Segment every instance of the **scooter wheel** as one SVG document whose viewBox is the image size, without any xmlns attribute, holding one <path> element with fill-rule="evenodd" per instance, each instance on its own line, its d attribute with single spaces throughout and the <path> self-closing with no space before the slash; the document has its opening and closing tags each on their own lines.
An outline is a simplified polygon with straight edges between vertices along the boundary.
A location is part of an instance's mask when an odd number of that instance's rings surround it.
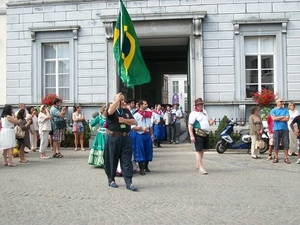
<svg viewBox="0 0 300 225">
<path fill-rule="evenodd" d="M 262 140 L 266 143 L 265 144 L 264 148 L 260 149 L 259 150 L 260 154 L 262 154 L 266 152 L 269 148 L 269 139 L 264 139 Z"/>
<path fill-rule="evenodd" d="M 217 142 L 216 147 L 216 151 L 220 154 L 224 153 L 227 149 L 227 143 L 225 141 L 221 140 Z"/>
</svg>

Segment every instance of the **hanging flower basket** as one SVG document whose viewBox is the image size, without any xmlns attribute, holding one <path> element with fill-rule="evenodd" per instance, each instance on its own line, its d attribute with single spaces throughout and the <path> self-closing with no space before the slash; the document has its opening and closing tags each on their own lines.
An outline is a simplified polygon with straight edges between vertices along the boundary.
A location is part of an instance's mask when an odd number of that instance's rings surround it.
<svg viewBox="0 0 300 225">
<path fill-rule="evenodd" d="M 53 104 L 53 100 L 56 98 L 60 99 L 62 102 L 62 98 L 60 98 L 57 94 L 53 93 L 48 93 L 47 95 L 42 98 L 41 103 L 44 105 L 48 106 L 52 106 Z"/>
<path fill-rule="evenodd" d="M 254 101 L 261 107 L 265 107 L 270 106 L 273 101 L 274 103 L 274 99 L 275 101 L 276 96 L 272 90 L 266 89 L 264 89 L 260 92 L 258 92 L 254 93 L 253 98 Z"/>
</svg>

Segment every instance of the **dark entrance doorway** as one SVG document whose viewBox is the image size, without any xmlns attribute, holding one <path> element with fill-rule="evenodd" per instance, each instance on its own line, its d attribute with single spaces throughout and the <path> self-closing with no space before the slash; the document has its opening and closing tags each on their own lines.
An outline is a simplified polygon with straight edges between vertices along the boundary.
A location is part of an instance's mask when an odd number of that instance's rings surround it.
<svg viewBox="0 0 300 225">
<path fill-rule="evenodd" d="M 164 78 L 164 74 L 188 74 L 188 38 L 180 38 L 182 39 L 155 40 L 147 41 L 143 40 L 140 42 L 142 54 L 146 64 L 150 72 L 151 78 L 151 82 L 143 85 L 137 86 L 133 89 L 128 90 L 127 98 L 133 98 L 137 100 L 143 99 L 147 100 L 149 105 L 153 105 L 156 103 L 168 103 L 164 101 L 164 96 L 169 93 L 165 93 L 169 91 L 167 86 L 168 84 Z M 163 43 L 166 45 L 161 45 Z M 166 44 L 169 42 L 169 45 Z"/>
</svg>

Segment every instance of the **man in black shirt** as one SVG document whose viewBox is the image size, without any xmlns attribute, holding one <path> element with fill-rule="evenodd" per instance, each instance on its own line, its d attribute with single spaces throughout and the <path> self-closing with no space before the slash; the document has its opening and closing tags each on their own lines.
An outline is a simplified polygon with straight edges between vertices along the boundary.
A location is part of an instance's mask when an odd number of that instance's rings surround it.
<svg viewBox="0 0 300 225">
<path fill-rule="evenodd" d="M 298 159 L 296 163 L 296 164 L 300 164 L 300 131 L 299 133 L 300 129 L 300 115 L 299 115 L 295 117 L 291 123 L 290 126 L 291 131 L 295 134 L 293 135 L 296 135 L 297 139 L 297 147 L 298 155 Z M 298 128 L 297 132 L 296 130 L 295 132 L 294 125 L 295 124 L 297 124 Z"/>
<path fill-rule="evenodd" d="M 122 93 L 118 93 L 115 97 L 113 102 L 107 110 L 107 116 L 106 120 L 107 128 L 107 137 L 105 145 L 104 154 L 104 166 L 106 174 L 108 179 L 108 183 L 110 187 L 116 188 L 119 186 L 115 183 L 115 179 L 118 162 L 120 160 L 122 175 L 126 184 L 126 188 L 132 191 L 136 191 L 137 189 L 132 183 L 133 170 L 132 161 L 132 143 L 129 134 L 132 125 L 137 124 L 131 113 L 128 109 L 123 107 L 125 103 L 124 97 Z"/>
</svg>

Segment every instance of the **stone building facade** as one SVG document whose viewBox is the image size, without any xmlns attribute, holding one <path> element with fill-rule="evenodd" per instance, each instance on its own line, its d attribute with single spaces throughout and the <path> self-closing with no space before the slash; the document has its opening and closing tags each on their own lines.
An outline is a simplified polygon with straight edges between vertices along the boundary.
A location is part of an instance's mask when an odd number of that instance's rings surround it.
<svg viewBox="0 0 300 225">
<path fill-rule="evenodd" d="M 192 101 L 199 96 L 204 98 L 207 110 L 217 118 L 226 115 L 235 118 L 244 118 L 253 104 L 252 94 L 264 88 L 270 88 L 287 100 L 293 100 L 299 103 L 300 65 L 300 0 L 151 0 L 123 0 L 126 7 L 134 23 L 146 63 L 151 73 L 152 83 L 137 87 L 133 90 L 137 98 L 143 98 L 158 102 L 162 88 L 164 73 L 187 74 L 189 108 L 192 108 Z M 93 110 L 106 102 L 111 101 L 116 93 L 121 90 L 129 96 L 133 91 L 122 86 L 116 73 L 116 65 L 112 51 L 114 25 L 117 18 L 119 6 L 118 0 L 103 1 L 55 0 L 9 0 L 7 4 L 7 61 L 6 102 L 13 104 L 21 102 L 37 105 L 45 93 L 54 91 L 63 96 L 65 105 L 80 103 L 88 110 Z"/>
<path fill-rule="evenodd" d="M 0 105 L 2 105 L 6 103 L 6 57 L 6 4 L 5 6 L 6 0 L 0 0 L 0 25 L 1 29 L 0 36 L 0 91 Z"/>
</svg>

